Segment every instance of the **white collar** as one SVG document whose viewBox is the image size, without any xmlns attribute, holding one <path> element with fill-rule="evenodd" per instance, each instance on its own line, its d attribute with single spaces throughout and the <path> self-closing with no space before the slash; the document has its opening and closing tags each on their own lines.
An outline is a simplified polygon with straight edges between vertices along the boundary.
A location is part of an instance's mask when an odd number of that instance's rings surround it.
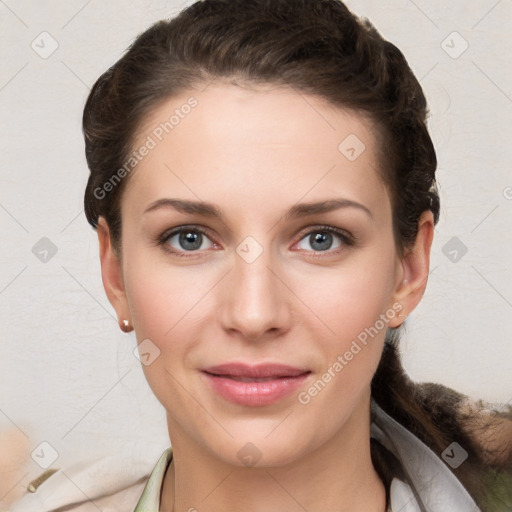
<svg viewBox="0 0 512 512">
<path fill-rule="evenodd" d="M 374 420 L 371 425 L 371 436 L 380 442 L 398 458 L 409 481 L 405 483 L 395 477 L 392 482 L 390 492 L 391 509 L 395 512 L 447 512 L 482 512 L 462 484 L 440 458 L 432 450 L 413 434 L 390 416 L 378 405 L 372 397 L 371 404 Z"/>
</svg>

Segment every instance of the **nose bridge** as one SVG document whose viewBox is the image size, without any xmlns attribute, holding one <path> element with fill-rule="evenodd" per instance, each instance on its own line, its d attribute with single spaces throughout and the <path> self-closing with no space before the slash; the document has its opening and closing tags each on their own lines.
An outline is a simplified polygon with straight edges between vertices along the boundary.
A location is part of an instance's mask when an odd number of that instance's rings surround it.
<svg viewBox="0 0 512 512">
<path fill-rule="evenodd" d="M 277 262 L 270 247 L 261 243 L 252 236 L 247 236 L 237 247 L 232 271 L 228 274 L 229 284 L 225 287 L 223 302 L 223 320 L 225 329 L 235 329 L 241 332 L 245 337 L 257 337 L 262 335 L 270 329 L 283 328 L 289 319 L 287 301 L 283 288 L 274 274 Z"/>
</svg>

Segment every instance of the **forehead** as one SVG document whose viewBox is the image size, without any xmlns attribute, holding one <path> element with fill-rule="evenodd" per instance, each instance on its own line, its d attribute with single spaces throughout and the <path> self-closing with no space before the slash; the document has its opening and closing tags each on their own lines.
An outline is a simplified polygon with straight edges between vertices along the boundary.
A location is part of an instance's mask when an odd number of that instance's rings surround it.
<svg viewBox="0 0 512 512">
<path fill-rule="evenodd" d="M 299 201 L 303 195 L 308 200 L 323 199 L 328 195 L 347 195 L 351 199 L 370 202 L 385 209 L 388 194 L 378 171 L 377 143 L 372 123 L 361 114 L 336 107 L 320 98 L 302 93 L 290 88 L 265 86 L 250 89 L 218 81 L 201 90 L 192 90 L 169 99 L 157 107 L 141 124 L 134 147 L 135 151 L 145 145 L 151 148 L 135 167 L 123 195 L 122 204 L 128 201 L 139 214 L 145 204 L 166 194 L 223 203 L 240 201 L 247 209 L 251 205 L 258 207 Z"/>
</svg>

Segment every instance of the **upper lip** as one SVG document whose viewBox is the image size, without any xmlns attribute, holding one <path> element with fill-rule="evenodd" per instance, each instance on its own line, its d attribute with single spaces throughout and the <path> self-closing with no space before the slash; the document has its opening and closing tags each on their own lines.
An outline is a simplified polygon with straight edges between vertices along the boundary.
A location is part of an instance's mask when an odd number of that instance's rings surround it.
<svg viewBox="0 0 512 512">
<path fill-rule="evenodd" d="M 239 363 L 233 362 L 209 367 L 202 370 L 207 373 L 217 375 L 244 377 L 264 378 L 265 377 L 294 377 L 305 373 L 309 373 L 309 370 L 276 363 L 270 363 L 254 365 L 250 365 L 245 363 Z"/>
</svg>

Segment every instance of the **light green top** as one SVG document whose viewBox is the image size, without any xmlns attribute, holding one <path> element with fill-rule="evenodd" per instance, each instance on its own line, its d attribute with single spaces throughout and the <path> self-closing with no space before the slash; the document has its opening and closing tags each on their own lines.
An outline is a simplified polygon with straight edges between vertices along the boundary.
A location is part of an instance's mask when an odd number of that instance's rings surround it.
<svg viewBox="0 0 512 512">
<path fill-rule="evenodd" d="M 148 480 L 137 505 L 133 512 L 160 512 L 160 496 L 164 478 L 167 469 L 172 459 L 172 447 L 169 447 L 162 455 L 157 462 Z"/>
</svg>

